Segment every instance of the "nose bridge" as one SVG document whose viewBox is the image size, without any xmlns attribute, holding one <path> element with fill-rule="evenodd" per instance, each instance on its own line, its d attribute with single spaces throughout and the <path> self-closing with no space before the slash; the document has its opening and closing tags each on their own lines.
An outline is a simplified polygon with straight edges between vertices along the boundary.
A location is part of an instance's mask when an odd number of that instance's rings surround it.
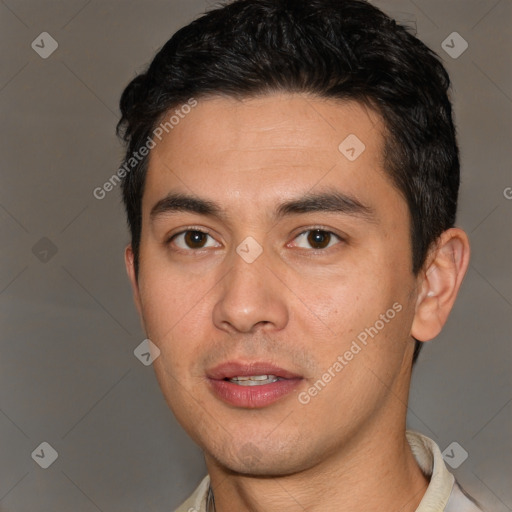
<svg viewBox="0 0 512 512">
<path fill-rule="evenodd" d="M 286 296 L 279 281 L 268 268 L 272 260 L 262 251 L 256 256 L 256 248 L 251 240 L 246 240 L 238 246 L 229 259 L 230 270 L 221 282 L 221 290 L 213 310 L 213 320 L 216 326 L 223 329 L 234 329 L 241 332 L 249 332 L 258 324 L 271 324 L 270 329 L 282 329 L 288 321 L 288 311 L 286 301 Z"/>
</svg>

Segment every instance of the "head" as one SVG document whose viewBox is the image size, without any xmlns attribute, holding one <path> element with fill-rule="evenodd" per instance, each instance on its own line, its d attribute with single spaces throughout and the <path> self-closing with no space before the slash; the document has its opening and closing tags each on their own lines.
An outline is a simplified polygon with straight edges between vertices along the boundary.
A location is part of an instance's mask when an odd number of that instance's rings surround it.
<svg viewBox="0 0 512 512">
<path fill-rule="evenodd" d="M 134 78 L 122 94 L 119 130 L 127 145 L 123 194 L 131 235 L 126 261 L 146 333 L 162 352 L 154 364 L 161 387 L 178 419 L 211 457 L 236 470 L 259 471 L 258 461 L 268 469 L 276 453 L 290 453 L 276 473 L 304 467 L 294 446 L 310 439 L 311 452 L 321 456 L 365 425 L 389 415 L 406 418 L 402 402 L 389 406 L 393 396 L 407 396 L 410 371 L 423 342 L 437 336 L 452 306 L 468 262 L 467 237 L 454 227 L 459 183 L 459 158 L 448 92 L 449 78 L 440 61 L 424 44 L 376 8 L 361 0 L 239 0 L 210 12 L 177 32 L 156 55 L 146 72 Z M 224 362 L 269 362 L 287 371 L 291 392 L 268 406 L 235 406 L 219 397 L 230 391 L 211 383 L 225 377 Z M 344 414 L 335 415 L 333 433 L 325 426 L 327 412 L 334 400 Z M 258 421 L 241 437 L 226 425 L 246 424 L 247 419 Z M 248 437 L 255 440 L 248 449 L 241 441 Z"/>
</svg>

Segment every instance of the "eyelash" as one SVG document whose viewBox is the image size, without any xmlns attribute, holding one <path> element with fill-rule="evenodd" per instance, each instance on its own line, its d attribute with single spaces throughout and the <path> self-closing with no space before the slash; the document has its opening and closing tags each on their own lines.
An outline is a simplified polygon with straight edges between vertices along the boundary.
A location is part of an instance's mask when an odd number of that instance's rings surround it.
<svg viewBox="0 0 512 512">
<path fill-rule="evenodd" d="M 314 226 L 302 231 L 293 237 L 293 241 L 301 236 L 311 232 L 316 231 L 335 237 L 338 241 L 335 245 L 346 240 L 343 237 L 331 231 L 320 226 Z M 181 235 L 191 232 L 197 232 L 212 237 L 209 232 L 205 231 L 202 229 L 194 227 L 190 227 L 170 236 L 165 242 L 165 246 L 170 246 L 175 239 Z M 176 252 L 187 253 L 200 252 L 206 248 L 201 247 L 197 249 L 190 248 L 186 249 L 181 248 L 173 249 Z M 329 245 L 325 248 L 313 248 L 307 249 L 298 247 L 300 249 L 310 252 L 325 252 L 333 246 Z"/>
</svg>

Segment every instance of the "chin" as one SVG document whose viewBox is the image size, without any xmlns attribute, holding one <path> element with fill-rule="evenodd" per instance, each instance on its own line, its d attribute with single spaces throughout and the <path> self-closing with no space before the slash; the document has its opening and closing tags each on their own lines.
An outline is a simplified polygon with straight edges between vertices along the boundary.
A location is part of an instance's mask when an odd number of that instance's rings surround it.
<svg viewBox="0 0 512 512">
<path fill-rule="evenodd" d="M 305 451 L 291 446 L 281 447 L 257 445 L 250 442 L 246 442 L 237 449 L 230 448 L 229 453 L 225 449 L 218 454 L 210 454 L 216 463 L 232 473 L 249 476 L 281 477 L 298 473 L 307 469 L 315 464 L 312 457 L 308 457 Z"/>
</svg>

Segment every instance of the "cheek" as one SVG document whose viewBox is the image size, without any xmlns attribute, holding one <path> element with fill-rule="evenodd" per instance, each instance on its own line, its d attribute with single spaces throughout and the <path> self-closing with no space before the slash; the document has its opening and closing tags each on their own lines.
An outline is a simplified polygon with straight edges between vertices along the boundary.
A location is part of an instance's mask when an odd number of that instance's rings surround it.
<svg viewBox="0 0 512 512">
<path fill-rule="evenodd" d="M 404 348 L 400 341 L 407 339 L 406 325 L 409 320 L 407 310 L 407 298 L 404 292 L 404 281 L 407 277 L 394 273 L 391 266 L 378 265 L 376 261 L 360 270 L 354 270 L 338 279 L 333 277 L 323 291 L 310 296 L 311 302 L 316 304 L 316 314 L 322 318 L 323 330 L 328 338 L 327 343 L 318 343 L 315 347 L 315 352 L 324 365 L 349 348 L 354 341 L 358 341 L 365 353 L 362 358 L 358 354 L 357 359 L 364 360 L 368 357 L 378 365 L 387 364 L 386 360 L 398 359 Z M 302 327 L 311 334 L 311 325 L 305 320 Z M 373 272 L 366 271 L 365 268 L 372 268 Z M 309 340 L 310 345 L 316 340 Z"/>
<path fill-rule="evenodd" d="M 325 318 L 328 325 L 335 334 L 343 336 L 357 334 L 358 329 L 364 328 L 368 322 L 374 322 L 378 315 L 388 308 L 391 297 L 388 276 L 376 273 L 372 274 L 363 269 L 352 266 L 346 274 L 332 277 L 322 291 L 316 295 L 317 312 Z"/>
<path fill-rule="evenodd" d="M 186 353 L 194 350 L 194 341 L 200 339 L 198 333 L 206 320 L 211 319 L 211 312 L 208 311 L 207 296 L 209 288 L 208 283 L 203 280 L 189 279 L 171 272 L 165 268 L 159 270 L 156 266 L 151 268 L 151 272 L 142 271 L 139 284 L 144 322 L 148 336 L 161 350 L 165 350 L 169 355 L 180 354 L 180 358 L 172 357 L 172 361 L 184 359 Z"/>
</svg>

